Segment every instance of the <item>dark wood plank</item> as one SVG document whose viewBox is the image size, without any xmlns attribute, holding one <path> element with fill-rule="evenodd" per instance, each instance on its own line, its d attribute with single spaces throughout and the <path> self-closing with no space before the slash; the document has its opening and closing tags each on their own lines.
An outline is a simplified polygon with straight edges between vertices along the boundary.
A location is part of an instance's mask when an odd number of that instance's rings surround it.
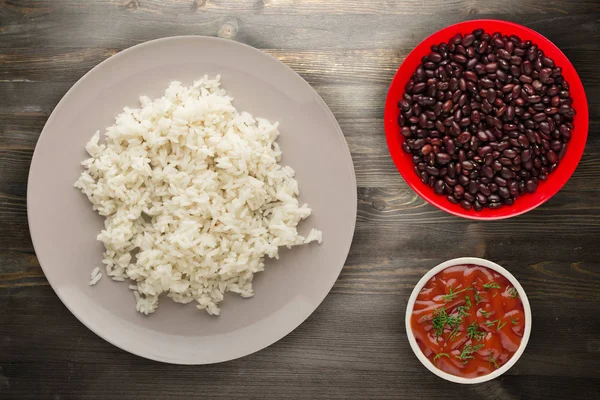
<svg viewBox="0 0 600 400">
<path fill-rule="evenodd" d="M 355 399 L 438 398 L 549 399 L 600 398 L 600 311 L 600 251 L 597 246 L 600 239 L 600 79 L 596 71 L 600 58 L 600 2 L 589 0 L 546 2 L 541 0 L 499 1 L 448 0 L 444 2 L 361 0 L 0 0 L 0 245 L 0 399 L 125 399 L 152 398 L 293 399 L 302 398 Z M 262 351 L 239 360 L 211 366 L 179 366 L 158 364 L 123 352 L 94 335 L 71 315 L 52 291 L 35 256 L 27 228 L 26 187 L 29 164 L 37 138 L 48 116 L 68 88 L 96 64 L 127 47 L 147 40 L 186 33 L 225 37 L 261 48 L 299 72 L 317 90 L 338 118 L 350 147 L 357 175 L 359 206 L 356 233 L 345 268 L 326 300 L 306 322 L 284 339 Z M 535 28 L 554 42 L 569 56 L 584 82 L 590 106 L 590 131 L 586 152 L 574 176 L 558 194 L 538 209 L 510 220 L 486 223 L 455 218 L 427 204 L 404 184 L 388 154 L 383 131 L 382 106 L 396 68 L 416 44 L 432 32 L 454 22 L 483 17 L 507 19 Z M 504 377 L 485 384 L 465 387 L 446 383 L 424 370 L 407 345 L 403 320 L 406 301 L 415 283 L 429 268 L 447 259 L 467 255 L 486 257 L 508 267 L 525 287 L 534 310 L 533 333 L 525 355 Z"/>
<path fill-rule="evenodd" d="M 302 6 L 288 7 L 282 5 L 279 12 L 265 13 L 265 9 L 276 6 L 278 2 L 262 1 L 244 1 L 248 6 L 232 6 L 221 9 L 218 1 L 167 1 L 97 1 L 81 3 L 75 0 L 9 2 L 0 15 L 0 21 L 6 39 L 0 49 L 32 44 L 31 38 L 43 36 L 45 47 L 90 47 L 107 46 L 117 48 L 161 37 L 179 34 L 197 34 L 233 38 L 260 48 L 306 49 L 360 49 L 381 48 L 383 42 L 396 49 L 411 49 L 422 38 L 447 25 L 464 20 L 492 16 L 525 24 L 541 31 L 557 44 L 586 49 L 593 48 L 599 34 L 593 23 L 597 20 L 597 5 L 592 2 L 579 7 L 579 2 L 563 4 L 540 11 L 540 3 L 533 0 L 525 2 L 511 2 L 510 7 L 488 0 L 480 8 L 476 2 L 461 0 L 426 6 L 421 1 L 399 2 L 378 1 L 369 3 L 373 9 L 382 10 L 375 13 L 346 13 L 344 5 L 312 6 L 313 12 L 296 12 L 297 9 L 311 10 Z M 568 39 L 573 33 L 573 25 L 588 38 L 584 41 L 575 41 Z M 388 3 L 400 12 L 386 12 Z M 346 5 L 357 5 L 360 1 L 346 1 Z M 190 8 L 192 4 L 203 5 L 194 11 Z M 423 12 L 424 7 L 436 12 Z"/>
</svg>

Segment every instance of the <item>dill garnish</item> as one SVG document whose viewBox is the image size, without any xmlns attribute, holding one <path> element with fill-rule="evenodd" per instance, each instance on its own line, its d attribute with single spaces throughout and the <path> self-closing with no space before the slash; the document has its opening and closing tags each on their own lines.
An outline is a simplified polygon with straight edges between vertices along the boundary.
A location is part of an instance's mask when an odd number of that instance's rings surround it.
<svg viewBox="0 0 600 400">
<path fill-rule="evenodd" d="M 471 306 L 472 305 L 471 300 L 469 296 L 465 296 L 465 306 L 466 306 L 468 310 Z"/>
<path fill-rule="evenodd" d="M 484 344 L 481 344 L 474 346 L 467 344 L 463 349 L 460 355 L 459 355 L 455 357 L 459 359 L 466 365 L 469 360 L 475 358 L 472 354 L 476 352 L 484 346 Z"/>
<path fill-rule="evenodd" d="M 445 326 L 448 321 L 449 317 L 444 306 L 435 310 L 432 321 L 433 328 L 435 333 L 435 337 L 437 338 L 442 335 Z"/>
<path fill-rule="evenodd" d="M 472 290 L 472 288 L 471 287 L 467 287 L 458 291 L 455 292 L 453 289 L 452 284 L 449 289 L 449 293 L 445 295 L 444 295 L 441 297 L 445 300 L 444 301 L 448 302 L 454 299 L 458 294 L 468 290 Z"/>
<path fill-rule="evenodd" d="M 485 297 L 486 299 L 486 295 L 481 296 L 477 291 L 475 291 L 474 296 L 475 300 L 475 304 L 477 305 L 482 302 Z"/>
<path fill-rule="evenodd" d="M 499 319 L 497 323 L 497 327 L 496 328 L 498 331 L 502 329 L 506 324 L 506 322 L 504 322 Z"/>
<path fill-rule="evenodd" d="M 449 354 L 445 353 L 439 353 L 433 358 L 434 364 L 438 365 L 437 364 L 437 360 L 442 357 L 450 357 Z"/>
<path fill-rule="evenodd" d="M 442 336 L 445 326 L 448 325 L 452 328 L 457 328 L 460 323 L 462 319 L 458 317 L 448 315 L 444 306 L 435 310 L 432 322 L 436 339 L 441 336 Z"/>
<path fill-rule="evenodd" d="M 486 334 L 484 331 L 480 331 L 477 322 L 473 322 L 468 326 L 467 330 L 467 334 L 466 336 L 470 339 L 476 340 L 478 341 L 482 339 Z"/>
<path fill-rule="evenodd" d="M 469 309 L 465 306 L 458 306 L 457 309 L 457 316 L 449 315 L 444 307 L 440 307 L 434 311 L 433 319 L 431 321 L 433 326 L 434 334 L 436 339 L 443 335 L 444 329 L 447 324 L 452 330 L 448 338 L 454 340 L 458 334 L 459 325 L 463 322 L 463 317 L 470 315 L 466 311 Z"/>
<path fill-rule="evenodd" d="M 448 338 L 453 341 L 455 340 L 459 332 L 458 329 L 458 325 L 454 327 L 450 334 Z"/>
<path fill-rule="evenodd" d="M 493 281 L 485 284 L 482 286 L 486 289 L 499 289 L 500 287 L 501 286 L 497 283 Z"/>
<path fill-rule="evenodd" d="M 499 367 L 496 361 L 492 355 L 491 351 L 488 350 L 488 367 L 492 368 L 491 367 L 491 365 L 492 363 L 495 367 L 495 369 L 498 369 Z"/>
</svg>

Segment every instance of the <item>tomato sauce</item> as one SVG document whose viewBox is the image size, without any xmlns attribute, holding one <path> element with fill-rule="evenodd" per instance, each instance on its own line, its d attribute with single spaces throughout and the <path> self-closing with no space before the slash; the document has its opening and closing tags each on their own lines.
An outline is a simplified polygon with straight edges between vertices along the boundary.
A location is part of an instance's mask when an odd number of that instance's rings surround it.
<svg viewBox="0 0 600 400">
<path fill-rule="evenodd" d="M 489 374 L 506 363 L 518 349 L 525 330 L 525 317 L 523 305 L 516 290 L 507 278 L 488 268 L 474 265 L 460 265 L 446 268 L 429 280 L 420 292 L 416 300 L 411 318 L 412 331 L 423 354 L 439 369 L 456 376 L 471 378 Z"/>
</svg>

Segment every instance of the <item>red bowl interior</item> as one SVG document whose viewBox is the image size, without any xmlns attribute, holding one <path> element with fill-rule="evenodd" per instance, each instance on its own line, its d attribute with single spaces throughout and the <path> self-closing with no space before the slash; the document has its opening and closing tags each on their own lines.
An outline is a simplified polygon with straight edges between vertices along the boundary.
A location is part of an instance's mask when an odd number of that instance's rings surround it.
<svg viewBox="0 0 600 400">
<path fill-rule="evenodd" d="M 389 151 L 399 171 L 410 187 L 431 204 L 449 213 L 470 219 L 489 220 L 507 218 L 524 213 L 540 205 L 557 193 L 568 180 L 575 170 L 583 153 L 588 133 L 588 107 L 583 85 L 573 66 L 565 55 L 550 41 L 540 34 L 524 26 L 510 22 L 497 20 L 472 20 L 449 26 L 433 34 L 421 42 L 406 58 L 398 70 L 389 89 L 384 112 L 384 124 Z M 445 196 L 435 194 L 432 188 L 424 184 L 415 172 L 411 155 L 404 152 L 401 147 L 404 140 L 397 121 L 400 112 L 397 103 L 402 97 L 406 83 L 421 62 L 421 58 L 429 54 L 431 45 L 447 42 L 456 33 L 467 34 L 478 28 L 482 28 L 488 33 L 500 32 L 504 35 L 516 35 L 523 40 L 531 40 L 563 70 L 563 75 L 570 85 L 570 92 L 573 99 L 572 107 L 577 111 L 573 123 L 572 137 L 565 154 L 556 170 L 548 176 L 547 181 L 540 181 L 537 191 L 532 194 L 524 194 L 518 197 L 512 206 L 505 206 L 495 209 L 484 208 L 482 211 L 466 210 L 459 205 L 450 203 Z"/>
</svg>

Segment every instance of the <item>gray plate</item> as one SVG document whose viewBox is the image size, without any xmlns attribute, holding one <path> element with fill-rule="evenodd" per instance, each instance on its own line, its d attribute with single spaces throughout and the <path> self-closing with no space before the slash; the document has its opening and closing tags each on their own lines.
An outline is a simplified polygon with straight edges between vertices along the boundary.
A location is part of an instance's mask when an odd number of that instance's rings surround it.
<svg viewBox="0 0 600 400">
<path fill-rule="evenodd" d="M 134 354 L 159 361 L 182 364 L 203 364 L 225 361 L 253 353 L 279 340 L 300 325 L 318 306 L 334 284 L 343 266 L 349 250 L 355 226 L 357 203 L 355 176 L 350 153 L 341 130 L 330 110 L 310 85 L 291 69 L 259 50 L 231 41 L 205 37 L 185 36 L 161 39 L 134 46 L 99 64 L 72 87 L 57 106 L 44 127 L 34 153 L 28 183 L 27 205 L 30 230 L 36 252 L 45 274 L 56 293 L 73 314 L 90 329 L 109 342 Z M 90 271 L 101 264 L 103 245 L 95 239 L 103 226 L 103 219 L 94 213 L 88 199 L 72 186 L 83 169 L 79 163 L 87 157 L 83 147 L 95 131 L 113 124 L 115 116 L 126 106 L 138 106 L 138 95 L 160 96 L 171 80 L 180 80 L 187 85 L 205 74 L 213 75 L 222 74 L 222 85 L 234 99 L 235 106 L 256 116 L 279 121 L 281 134 L 278 141 L 283 149 L 282 163 L 295 169 L 301 193 L 300 200 L 313 208 L 313 215 L 302 223 L 300 232 L 306 234 L 312 226 L 324 231 L 323 245 L 312 244 L 283 251 L 279 261 L 268 260 L 266 270 L 255 277 L 255 296 L 247 300 L 229 292 L 221 304 L 222 316 L 212 317 L 196 309 L 193 304 L 179 305 L 164 297 L 157 312 L 147 317 L 136 312 L 134 296 L 125 283 L 114 282 L 105 276 L 95 287 L 88 286 Z"/>
</svg>

